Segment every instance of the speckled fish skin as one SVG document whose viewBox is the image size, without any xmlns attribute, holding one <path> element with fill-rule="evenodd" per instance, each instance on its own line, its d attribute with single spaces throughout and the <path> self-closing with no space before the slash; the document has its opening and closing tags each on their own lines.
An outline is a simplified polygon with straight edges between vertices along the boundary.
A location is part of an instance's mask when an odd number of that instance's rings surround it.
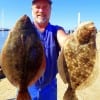
<svg viewBox="0 0 100 100">
<path fill-rule="evenodd" d="M 69 71 L 71 85 L 73 89 L 75 89 L 81 85 L 81 84 L 85 82 L 91 74 L 94 68 L 96 57 L 96 45 L 95 41 L 96 35 L 96 30 L 93 24 L 91 23 L 93 22 L 89 22 L 86 24 L 80 25 L 76 31 L 76 33 L 74 33 L 72 38 L 67 42 L 65 43 L 64 50 L 64 55 L 66 63 L 68 68 L 68 73 Z"/>
<path fill-rule="evenodd" d="M 35 29 L 33 25 L 30 20 L 30 18 L 26 15 L 24 15 L 17 21 L 15 25 L 11 30 L 9 33 L 2 50 L 1 53 L 1 66 L 3 70 L 4 73 L 10 82 L 17 87 L 21 89 L 21 91 L 22 91 L 26 90 L 27 86 L 37 81 L 37 80 L 43 73 L 45 69 L 45 60 L 43 48 L 41 43 L 36 34 Z"/>
<path fill-rule="evenodd" d="M 78 100 L 77 96 L 76 95 L 76 91 L 77 89 L 81 89 L 86 87 L 90 85 L 92 83 L 89 81 L 93 80 L 93 73 L 95 68 L 96 58 L 96 36 L 97 30 L 95 26 L 94 27 L 94 23 L 89 21 L 90 22 L 85 22 L 80 24 L 73 34 L 72 34 L 70 39 L 66 40 L 66 42 L 64 44 L 62 51 L 58 58 L 58 62 L 59 60 L 58 65 L 59 63 L 62 58 L 59 58 L 60 57 L 62 57 L 63 54 L 66 65 L 66 67 L 63 63 L 63 68 L 61 73 L 59 69 L 60 75 L 66 75 L 66 81 L 64 76 L 61 76 L 65 83 L 68 82 L 68 88 L 65 93 L 64 96 L 63 100 Z M 62 72 L 65 72 L 65 74 L 62 74 Z"/>
</svg>

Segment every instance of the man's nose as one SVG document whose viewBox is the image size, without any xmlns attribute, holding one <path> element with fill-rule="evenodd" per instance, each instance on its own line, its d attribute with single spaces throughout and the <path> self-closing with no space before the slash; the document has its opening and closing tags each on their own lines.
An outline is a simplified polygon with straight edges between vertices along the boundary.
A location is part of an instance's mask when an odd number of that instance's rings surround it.
<svg viewBox="0 0 100 100">
<path fill-rule="evenodd" d="M 45 9 L 41 8 L 40 7 L 39 12 L 44 12 L 44 10 Z"/>
</svg>

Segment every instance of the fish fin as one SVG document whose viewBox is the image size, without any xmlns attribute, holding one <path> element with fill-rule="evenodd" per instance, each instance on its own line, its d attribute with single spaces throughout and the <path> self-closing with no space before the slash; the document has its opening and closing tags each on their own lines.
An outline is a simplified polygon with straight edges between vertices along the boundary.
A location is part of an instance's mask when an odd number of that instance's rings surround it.
<svg viewBox="0 0 100 100">
<path fill-rule="evenodd" d="M 76 94 L 75 90 L 74 90 L 70 87 L 68 87 L 68 88 L 64 94 L 63 99 L 64 100 L 78 100 L 78 98 Z"/>
<path fill-rule="evenodd" d="M 28 91 L 28 89 L 23 89 L 25 90 L 19 89 L 18 93 L 17 98 L 16 100 L 32 100 L 30 95 Z"/>
</svg>

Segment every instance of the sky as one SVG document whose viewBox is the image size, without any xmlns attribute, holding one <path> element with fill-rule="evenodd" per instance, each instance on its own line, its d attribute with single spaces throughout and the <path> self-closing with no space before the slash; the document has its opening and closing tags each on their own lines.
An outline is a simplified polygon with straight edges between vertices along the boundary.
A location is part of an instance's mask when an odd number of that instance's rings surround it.
<svg viewBox="0 0 100 100">
<path fill-rule="evenodd" d="M 65 30 L 74 29 L 76 26 L 77 28 L 78 20 L 78 13 L 80 13 L 80 20 L 81 22 L 88 21 L 93 21 L 95 25 L 98 28 L 96 29 L 100 29 L 100 10 L 99 12 L 100 6 L 100 0 L 52 0 L 53 2 L 52 6 L 52 10 L 50 19 L 50 23 L 55 25 L 59 25 L 63 27 L 64 27 Z M 30 18 L 33 21 L 31 13 L 31 1 L 33 0 L 0 0 L 0 27 L 8 28 L 12 28 L 18 19 L 25 14 L 27 14 Z"/>
</svg>

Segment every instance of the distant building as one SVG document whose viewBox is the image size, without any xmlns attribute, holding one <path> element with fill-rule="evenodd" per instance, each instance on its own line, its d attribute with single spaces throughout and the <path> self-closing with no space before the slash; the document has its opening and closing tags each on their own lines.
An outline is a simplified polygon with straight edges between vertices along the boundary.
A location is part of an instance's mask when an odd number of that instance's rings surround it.
<svg viewBox="0 0 100 100">
<path fill-rule="evenodd" d="M 4 28 L 0 28 L 0 31 L 9 31 L 11 29 Z"/>
</svg>

